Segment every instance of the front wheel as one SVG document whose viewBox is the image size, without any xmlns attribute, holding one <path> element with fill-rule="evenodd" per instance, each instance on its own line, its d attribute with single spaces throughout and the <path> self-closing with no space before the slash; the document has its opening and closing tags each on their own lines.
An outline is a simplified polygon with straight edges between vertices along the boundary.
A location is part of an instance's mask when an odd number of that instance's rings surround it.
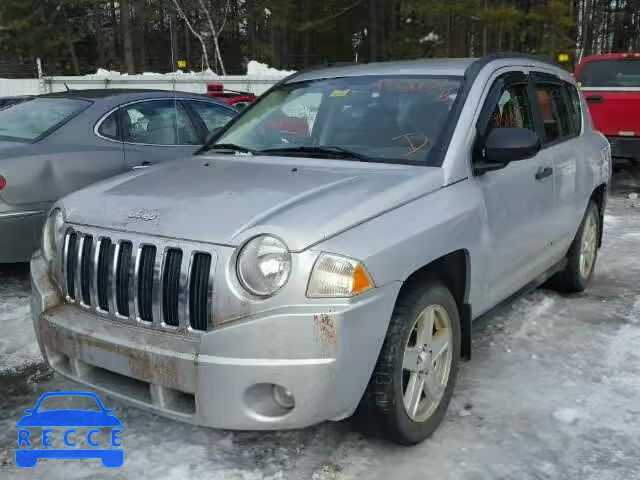
<svg viewBox="0 0 640 480">
<path fill-rule="evenodd" d="M 453 392 L 457 375 L 460 355 L 461 336 L 459 315 L 456 303 L 450 292 L 439 280 L 429 279 L 412 285 L 402 292 L 397 302 L 379 358 L 361 405 L 362 419 L 377 425 L 391 440 L 407 446 L 422 441 L 434 432 L 444 417 Z"/>
</svg>

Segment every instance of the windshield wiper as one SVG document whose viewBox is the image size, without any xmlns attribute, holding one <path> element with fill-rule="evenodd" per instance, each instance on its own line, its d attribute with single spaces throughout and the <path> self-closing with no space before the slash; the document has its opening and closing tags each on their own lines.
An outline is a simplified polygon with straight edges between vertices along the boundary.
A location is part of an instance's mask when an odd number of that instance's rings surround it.
<svg viewBox="0 0 640 480">
<path fill-rule="evenodd" d="M 272 148 L 258 151 L 253 153 L 260 154 L 270 154 L 287 155 L 306 154 L 322 156 L 327 156 L 331 158 L 349 159 L 353 159 L 366 162 L 369 161 L 374 161 L 373 159 L 364 155 L 348 149 L 338 146 L 299 146 L 297 147 L 288 147 Z"/>
<path fill-rule="evenodd" d="M 253 154 L 256 153 L 255 151 L 246 147 L 240 145 L 229 143 L 222 143 L 216 144 L 206 145 L 203 149 L 204 151 L 215 150 L 226 150 L 234 152 L 249 153 Z"/>
</svg>

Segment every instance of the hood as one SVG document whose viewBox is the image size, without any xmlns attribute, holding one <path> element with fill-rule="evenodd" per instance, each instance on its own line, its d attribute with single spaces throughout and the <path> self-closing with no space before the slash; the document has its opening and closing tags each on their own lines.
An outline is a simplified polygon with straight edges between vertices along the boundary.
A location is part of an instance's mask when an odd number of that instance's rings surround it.
<svg viewBox="0 0 640 480">
<path fill-rule="evenodd" d="M 155 235 L 234 246 L 257 234 L 268 233 L 281 237 L 292 251 L 298 251 L 416 198 L 442 187 L 444 177 L 440 168 L 303 158 L 232 156 L 205 157 L 196 156 L 114 178 L 72 194 L 61 202 L 69 222 L 151 235 Z"/>
</svg>

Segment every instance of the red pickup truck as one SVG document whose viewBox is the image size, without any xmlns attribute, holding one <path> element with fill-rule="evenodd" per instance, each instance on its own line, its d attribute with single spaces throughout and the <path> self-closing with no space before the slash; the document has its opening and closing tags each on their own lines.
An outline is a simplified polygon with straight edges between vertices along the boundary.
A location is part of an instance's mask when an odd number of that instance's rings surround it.
<svg viewBox="0 0 640 480">
<path fill-rule="evenodd" d="M 612 53 L 584 57 L 576 69 L 575 76 L 587 102 L 595 128 L 604 134 L 608 139 L 611 145 L 613 157 L 630 159 L 640 163 L 640 53 Z"/>
</svg>

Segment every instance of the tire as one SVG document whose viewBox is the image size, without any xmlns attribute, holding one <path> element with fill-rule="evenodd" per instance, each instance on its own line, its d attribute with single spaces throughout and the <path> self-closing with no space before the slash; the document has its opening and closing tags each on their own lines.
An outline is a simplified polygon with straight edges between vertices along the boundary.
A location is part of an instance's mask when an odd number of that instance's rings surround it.
<svg viewBox="0 0 640 480">
<path fill-rule="evenodd" d="M 590 200 L 580 226 L 567 254 L 567 264 L 564 270 L 553 276 L 548 283 L 558 291 L 577 293 L 585 290 L 593 275 L 597 258 L 599 236 L 601 229 L 601 219 L 598 207 L 594 201 Z"/>
<path fill-rule="evenodd" d="M 438 279 L 428 278 L 410 285 L 402 291 L 396 303 L 385 339 L 375 368 L 359 407 L 358 420 L 369 434 L 373 428 L 391 440 L 401 445 L 411 445 L 421 442 L 432 434 L 443 420 L 455 386 L 460 360 L 461 336 L 459 312 L 452 294 Z M 428 334 L 429 324 L 437 326 Z M 418 338 L 429 341 L 427 345 Z M 425 386 L 419 388 L 421 380 Z M 407 406 L 404 399 L 407 395 Z M 419 372 L 424 368 L 426 372 Z"/>
</svg>

